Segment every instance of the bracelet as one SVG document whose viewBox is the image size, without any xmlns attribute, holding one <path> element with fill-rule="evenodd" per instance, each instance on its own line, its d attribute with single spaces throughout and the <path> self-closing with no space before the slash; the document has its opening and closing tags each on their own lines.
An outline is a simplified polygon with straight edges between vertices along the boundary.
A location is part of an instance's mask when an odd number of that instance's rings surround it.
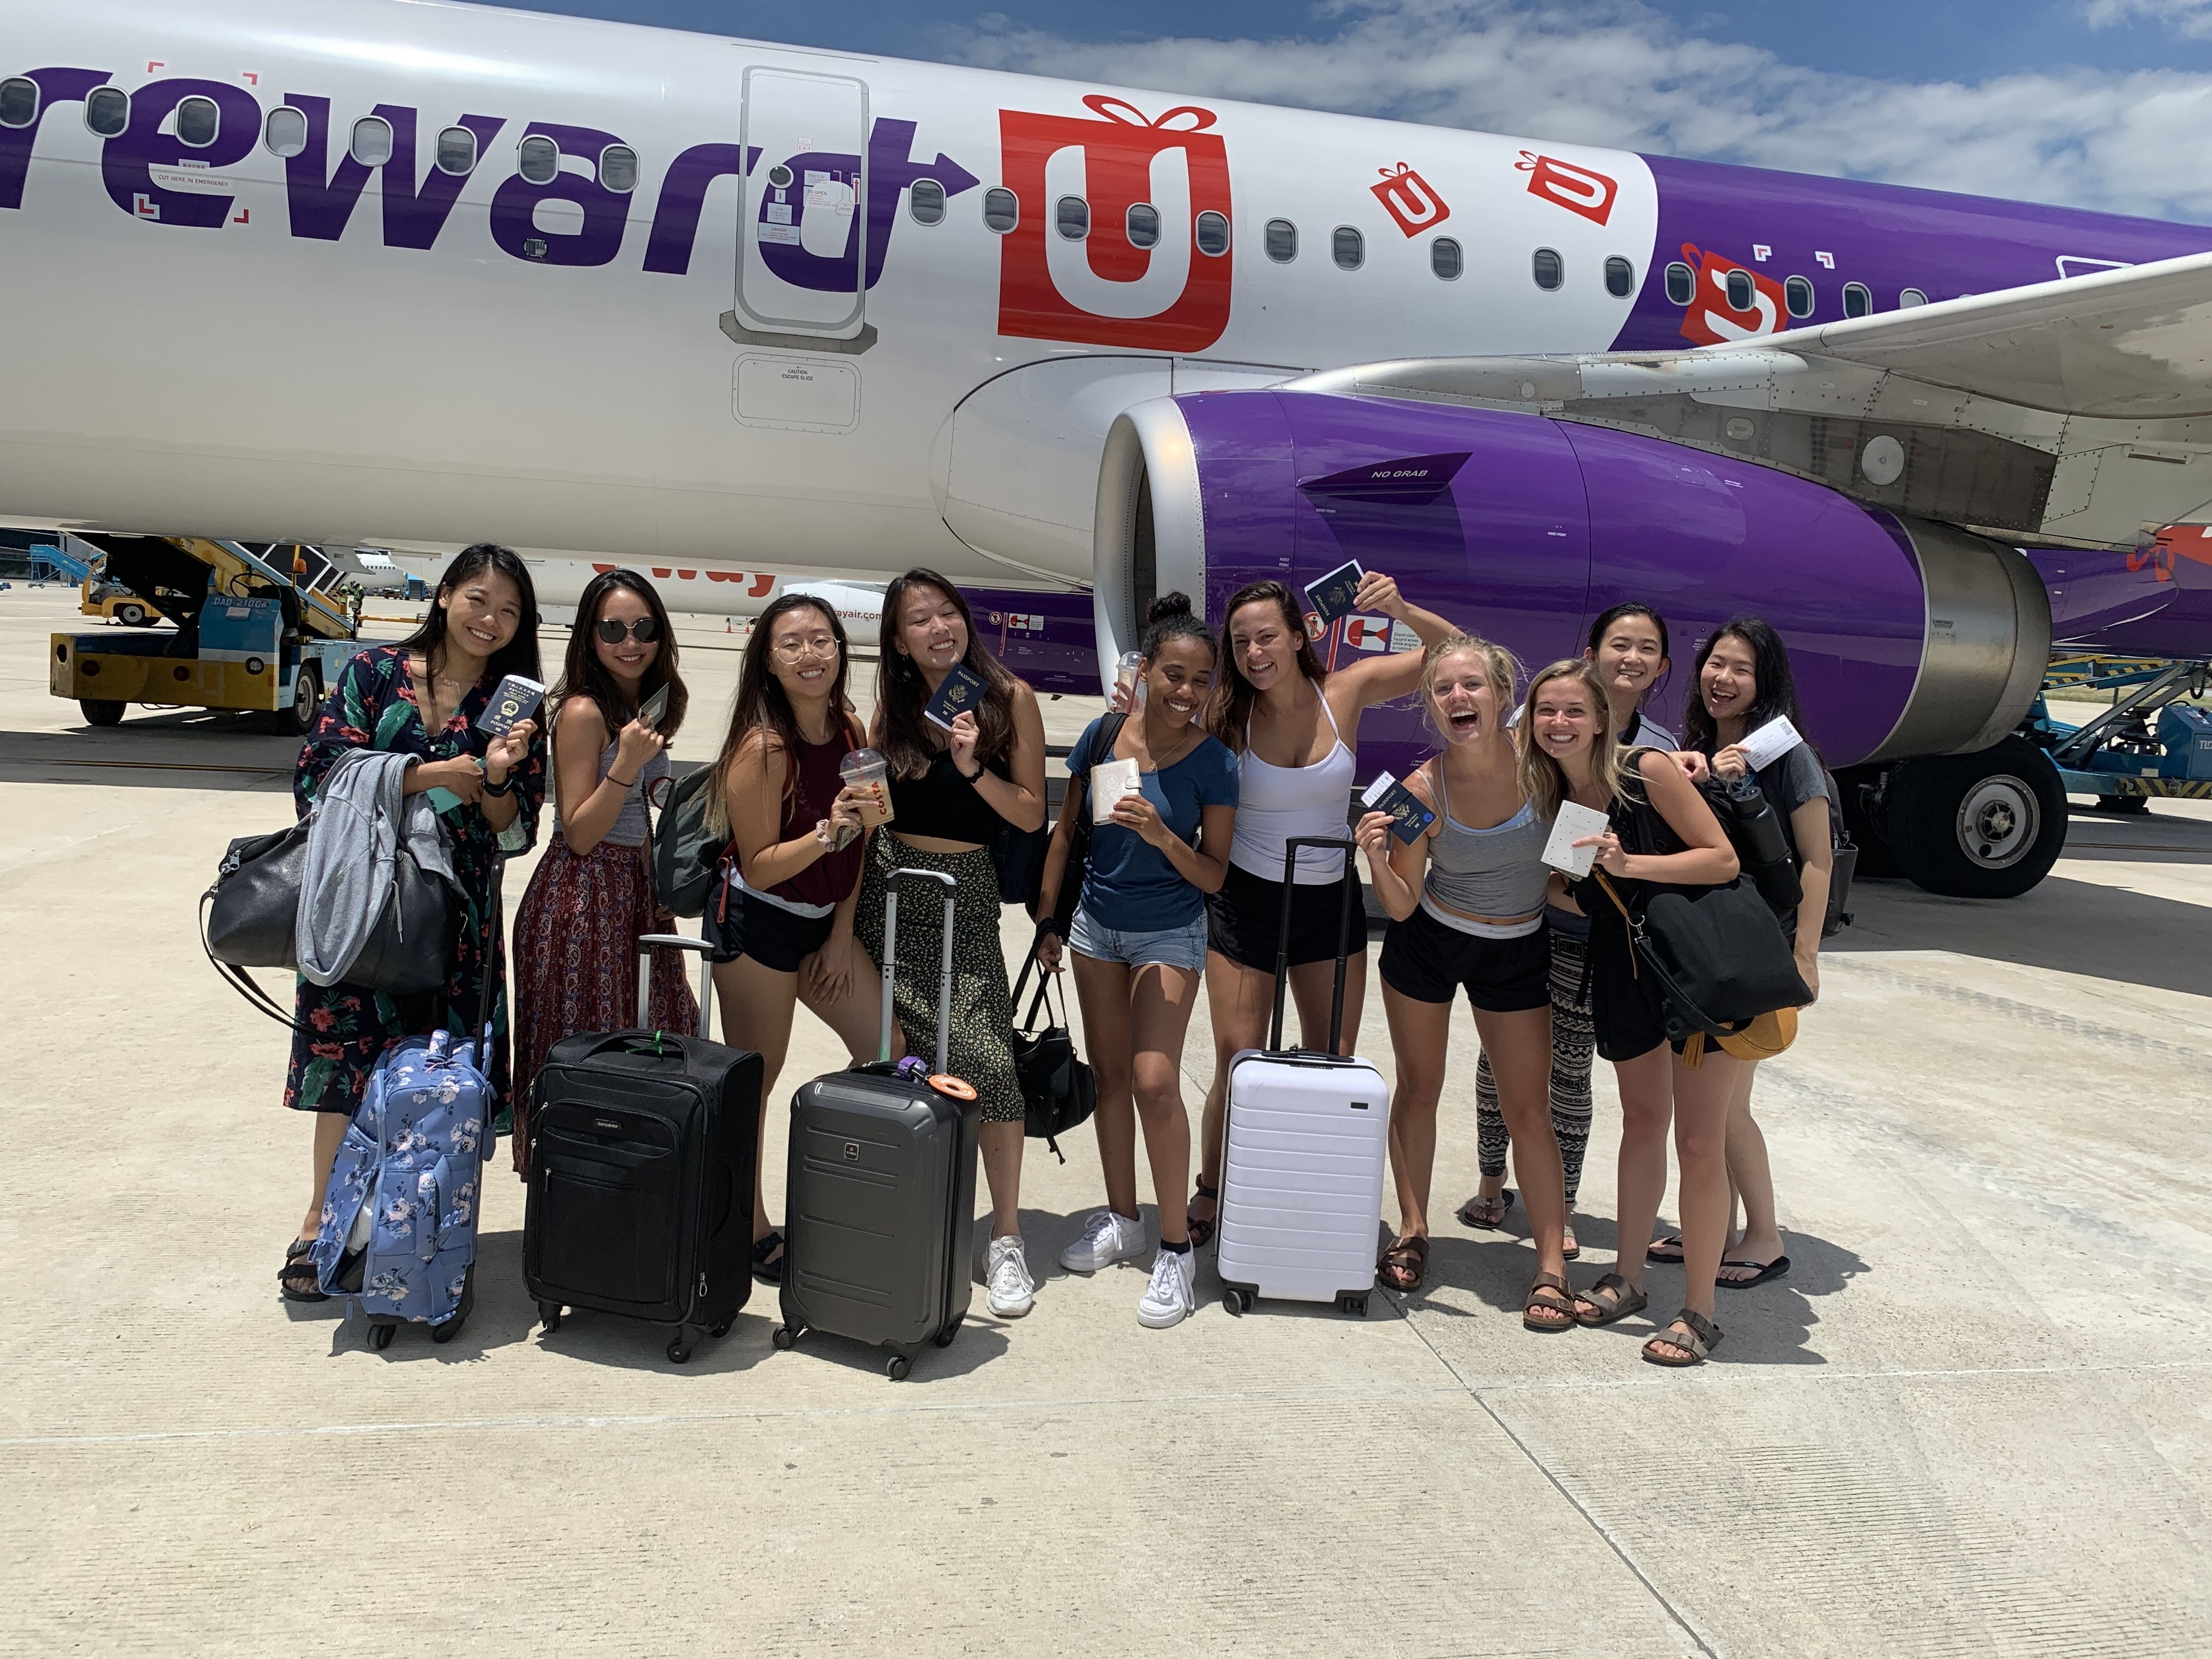
<svg viewBox="0 0 2212 1659">
<path fill-rule="evenodd" d="M 610 771 L 604 781 L 615 782 L 626 792 L 636 787 L 636 780 L 623 781 L 615 777 Z"/>
<path fill-rule="evenodd" d="M 482 793 L 490 796 L 505 797 L 512 794 L 516 787 L 517 777 L 511 771 L 505 782 L 495 784 L 490 781 L 487 773 Z"/>
<path fill-rule="evenodd" d="M 980 765 L 976 772 L 971 775 L 961 772 L 956 763 L 955 769 L 956 774 L 972 786 L 979 782 L 988 769 Z"/>
</svg>

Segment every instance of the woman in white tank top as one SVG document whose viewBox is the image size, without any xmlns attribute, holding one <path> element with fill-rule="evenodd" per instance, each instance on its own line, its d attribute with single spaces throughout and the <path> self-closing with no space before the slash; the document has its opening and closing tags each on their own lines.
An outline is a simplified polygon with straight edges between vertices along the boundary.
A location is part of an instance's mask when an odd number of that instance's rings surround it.
<svg viewBox="0 0 2212 1659">
<path fill-rule="evenodd" d="M 1365 708 L 1412 692 L 1419 678 L 1422 654 L 1409 650 L 1366 657 L 1335 673 L 1326 672 L 1316 655 L 1291 589 L 1279 580 L 1250 584 L 1233 594 L 1224 614 L 1213 734 L 1240 756 L 1240 803 L 1226 878 L 1209 901 L 1206 981 L 1215 1041 L 1217 1066 L 1204 1112 L 1201 1168 L 1190 1212 L 1191 1240 L 1202 1245 L 1214 1232 L 1229 1060 L 1237 1051 L 1265 1044 L 1283 902 L 1285 842 L 1299 836 L 1346 836 L 1358 721 Z M 1301 851 L 1291 900 L 1291 989 L 1305 1046 L 1325 1045 L 1341 906 L 1342 854 Z M 1445 619 L 1406 603 L 1394 579 L 1370 571 L 1354 597 L 1358 611 L 1386 615 L 1429 645 L 1456 631 Z M 1340 1053 L 1352 1053 L 1364 1002 L 1364 915 L 1354 914 Z"/>
</svg>

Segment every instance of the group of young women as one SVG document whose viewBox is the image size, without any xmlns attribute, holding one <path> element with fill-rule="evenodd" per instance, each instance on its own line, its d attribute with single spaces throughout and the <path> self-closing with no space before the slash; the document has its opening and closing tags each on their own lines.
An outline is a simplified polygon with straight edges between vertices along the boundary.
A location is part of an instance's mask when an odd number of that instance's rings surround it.
<svg viewBox="0 0 2212 1659">
<path fill-rule="evenodd" d="M 1655 1364 L 1696 1364 L 1718 1343 L 1714 1291 L 1786 1273 L 1748 1061 L 1669 1048 L 1650 976 L 1638 974 L 1626 920 L 1645 884 L 1729 882 L 1738 861 L 1698 783 L 1744 775 L 1743 736 L 1778 714 L 1799 717 L 1783 644 L 1758 618 L 1729 621 L 1698 649 L 1683 743 L 1644 717 L 1642 702 L 1669 676 L 1667 624 L 1647 606 L 1624 604 L 1600 617 L 1583 653 L 1538 672 L 1517 700 L 1512 657 L 1406 600 L 1389 576 L 1369 574 L 1355 604 L 1415 633 L 1423 647 L 1324 672 L 1288 586 L 1260 581 L 1231 597 L 1218 637 L 1176 593 L 1152 605 L 1129 705 L 1091 723 L 1067 756 L 1071 782 L 1045 858 L 1036 957 L 1046 972 L 1072 969 L 1098 1092 L 1095 1120 L 1106 1200 L 1059 1259 L 1082 1273 L 1145 1254 L 1135 1159 L 1140 1124 L 1160 1221 L 1139 1322 L 1171 1327 L 1194 1310 L 1194 1255 L 1217 1225 L 1228 1060 L 1264 1043 L 1287 882 L 1291 987 L 1305 1042 L 1325 1037 L 1342 915 L 1343 854 L 1286 848 L 1298 836 L 1345 836 L 1362 711 L 1417 691 L 1441 750 L 1404 781 L 1435 816 L 1410 843 L 1370 811 L 1352 830 L 1389 922 L 1378 964 L 1398 1070 L 1389 1132 L 1399 1224 L 1377 1267 L 1391 1289 L 1417 1291 L 1428 1271 L 1430 1194 L 1453 1002 L 1464 987 L 1484 1048 L 1476 1085 L 1481 1186 L 1458 1212 L 1468 1227 L 1501 1227 L 1516 1195 L 1503 1185 L 1509 1145 L 1537 1254 L 1522 1322 L 1541 1332 L 1607 1324 L 1644 1309 L 1646 1261 L 1683 1262 L 1686 1305 L 1643 1349 Z M 985 1277 L 992 1313 L 1019 1317 L 1035 1299 L 1018 1212 L 1025 1106 L 1014 1062 L 998 863 L 1008 842 L 1046 823 L 1045 738 L 1037 698 L 981 645 L 957 587 L 916 568 L 885 591 L 874 716 L 864 726 L 848 702 L 848 640 L 833 609 L 799 594 L 777 599 L 755 623 L 709 793 L 710 825 L 728 848 L 704 917 L 725 1042 L 763 1054 L 765 1112 L 802 1002 L 860 1061 L 875 1057 L 889 872 L 918 866 L 951 877 L 956 940 L 947 1065 L 977 1090 L 993 1227 Z M 508 550 L 479 544 L 455 560 L 416 635 L 353 659 L 302 753 L 295 790 L 302 811 L 348 746 L 413 754 L 408 787 L 450 789 L 455 868 L 469 894 L 447 991 L 426 1004 L 302 982 L 287 1104 L 317 1112 L 315 1198 L 279 1277 L 287 1297 L 318 1299 L 307 1251 L 342 1127 L 384 1047 L 440 1019 L 460 1027 L 488 995 L 506 1029 L 494 909 L 498 857 L 531 846 L 551 763 L 555 832 L 520 908 L 514 1087 L 495 1042 L 495 1079 L 516 1103 L 561 1037 L 636 1021 L 638 936 L 670 927 L 652 889 L 648 804 L 686 710 L 677 645 L 659 595 L 632 571 L 603 573 L 582 596 L 542 747 L 527 722 L 477 752 L 472 724 L 502 674 L 537 672 L 536 606 L 527 571 Z M 1615 1065 L 1622 1107 L 1618 1261 L 1586 1291 L 1571 1288 L 1572 1211 L 1589 1129 L 1591 1049 Z M 1802 744 L 1756 776 L 1801 851 L 1804 895 L 1793 933 L 1800 972 L 1814 987 L 1830 849 L 1825 773 Z M 927 1053 L 935 1042 L 939 913 L 918 903 L 900 909 L 894 1042 Z M 1201 983 L 1210 1006 L 1217 1062 L 1194 1155 L 1181 1083 L 1183 1046 Z M 1569 883 L 1540 857 L 1565 800 L 1604 813 L 1589 877 Z M 865 747 L 887 762 L 890 821 L 871 831 L 842 763 Z M 654 963 L 648 1022 L 683 1030 L 698 1019 L 680 962 Z M 1364 1006 L 1366 928 L 1355 918 L 1340 1049 L 1353 1052 Z M 978 706 L 940 726 L 924 710 L 956 666 L 982 682 Z M 1653 1242 L 1671 1121 L 1680 1170 L 1681 1231 Z M 1137 783 L 1094 825 L 1089 781 L 1105 761 L 1134 762 Z M 779 1281 L 784 1243 L 755 1186 L 753 1271 Z"/>
</svg>

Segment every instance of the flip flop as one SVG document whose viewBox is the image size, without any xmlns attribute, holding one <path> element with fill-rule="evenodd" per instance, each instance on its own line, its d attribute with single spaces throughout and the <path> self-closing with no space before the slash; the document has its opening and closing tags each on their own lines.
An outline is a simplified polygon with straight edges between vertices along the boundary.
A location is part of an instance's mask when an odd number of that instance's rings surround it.
<svg viewBox="0 0 2212 1659">
<path fill-rule="evenodd" d="M 1683 1243 L 1680 1233 L 1671 1233 L 1647 1246 L 1646 1262 L 1665 1265 L 1678 1265 L 1684 1261 Z"/>
<path fill-rule="evenodd" d="M 1716 1285 L 1729 1288 L 1747 1289 L 1786 1275 L 1790 1267 L 1790 1258 L 1784 1254 L 1765 1263 L 1746 1261 L 1723 1261 L 1722 1267 L 1750 1267 L 1759 1269 L 1755 1276 L 1743 1279 L 1734 1279 L 1717 1274 Z"/>
<path fill-rule="evenodd" d="M 1512 1188 L 1504 1188 L 1495 1198 L 1486 1199 L 1478 1194 L 1467 1200 L 1457 1211 L 1457 1218 L 1462 1225 L 1477 1230 L 1501 1230 L 1514 1204 L 1516 1195 Z M 1483 1219 L 1474 1213 L 1477 1206 L 1499 1206 L 1495 1219 Z"/>
</svg>

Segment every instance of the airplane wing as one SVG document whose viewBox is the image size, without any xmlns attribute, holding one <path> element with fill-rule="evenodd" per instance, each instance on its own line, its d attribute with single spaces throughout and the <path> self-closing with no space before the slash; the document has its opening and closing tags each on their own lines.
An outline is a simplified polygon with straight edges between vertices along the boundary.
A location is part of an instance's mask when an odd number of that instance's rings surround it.
<svg viewBox="0 0 2212 1659">
<path fill-rule="evenodd" d="M 1283 388 L 1516 409 L 1637 431 L 1796 472 L 1870 503 L 1990 532 L 2006 539 L 2101 547 L 2136 547 L 2167 524 L 2212 520 L 2212 254 L 2198 254 L 1680 352 L 1595 354 L 1583 356 L 1402 360 L 1326 372 L 1290 382 Z"/>
</svg>

